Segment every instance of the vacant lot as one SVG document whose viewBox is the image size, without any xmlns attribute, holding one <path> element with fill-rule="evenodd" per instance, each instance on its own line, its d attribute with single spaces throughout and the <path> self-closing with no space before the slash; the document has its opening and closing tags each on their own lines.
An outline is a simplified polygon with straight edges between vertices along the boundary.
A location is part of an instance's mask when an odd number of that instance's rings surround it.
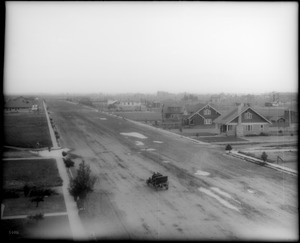
<svg viewBox="0 0 300 243">
<path fill-rule="evenodd" d="M 53 146 L 51 141 L 48 127 L 46 118 L 44 113 L 37 114 L 37 113 L 18 113 L 4 113 L 4 145 L 19 147 L 28 148 L 36 148 L 38 142 L 40 147 L 44 147 Z"/>
<path fill-rule="evenodd" d="M 43 186 L 47 187 L 62 186 L 62 180 L 59 176 L 57 167 L 55 159 L 40 159 L 24 160 L 20 159 L 18 160 L 7 160 L 2 162 L 3 174 L 3 187 L 6 189 L 22 189 L 25 184 L 33 184 L 37 186 Z"/>
<path fill-rule="evenodd" d="M 50 188 L 55 191 L 55 194 L 49 196 L 44 198 L 44 201 L 40 202 L 39 203 L 37 208 L 36 206 L 36 202 L 31 202 L 32 197 L 25 197 L 23 193 L 19 193 L 20 197 L 18 198 L 4 199 L 2 203 L 6 206 L 5 207 L 3 215 L 5 217 L 9 216 L 24 215 L 31 215 L 36 214 L 41 212 L 44 213 L 49 213 L 66 212 L 66 208 L 63 195 L 62 192 L 61 187 L 58 187 L 54 188 Z"/>
<path fill-rule="evenodd" d="M 53 216 L 51 217 L 45 217 L 38 221 L 31 221 L 27 219 L 17 219 L 1 220 L 1 236 L 7 239 L 27 239 L 32 238 L 39 239 L 37 238 L 44 239 L 70 239 L 71 233 L 67 216 Z"/>
</svg>

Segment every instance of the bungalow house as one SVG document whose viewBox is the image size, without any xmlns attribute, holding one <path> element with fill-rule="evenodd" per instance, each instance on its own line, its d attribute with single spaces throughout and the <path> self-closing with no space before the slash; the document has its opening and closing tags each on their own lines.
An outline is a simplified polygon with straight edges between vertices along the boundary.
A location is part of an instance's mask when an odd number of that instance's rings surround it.
<svg viewBox="0 0 300 243">
<path fill-rule="evenodd" d="M 213 105 L 209 104 L 200 104 L 200 103 L 190 107 L 192 106 L 186 106 L 185 113 L 184 124 L 192 126 L 211 126 L 214 124 L 213 122 L 216 118 L 220 116 L 221 114 Z"/>
<path fill-rule="evenodd" d="M 220 133 L 223 133 L 230 136 L 234 135 L 238 137 L 246 135 L 258 135 L 262 133 L 267 133 L 269 125 L 272 124 L 269 120 L 257 112 L 253 107 L 247 106 L 241 104 L 228 112 L 223 114 L 214 120 L 215 123 Z"/>
<path fill-rule="evenodd" d="M 37 98 L 25 98 L 22 96 L 21 96 L 14 99 L 9 99 L 4 105 L 4 110 L 8 112 L 20 112 L 24 111 L 28 112 L 33 111 L 37 111 L 38 109 L 38 107 Z"/>
</svg>

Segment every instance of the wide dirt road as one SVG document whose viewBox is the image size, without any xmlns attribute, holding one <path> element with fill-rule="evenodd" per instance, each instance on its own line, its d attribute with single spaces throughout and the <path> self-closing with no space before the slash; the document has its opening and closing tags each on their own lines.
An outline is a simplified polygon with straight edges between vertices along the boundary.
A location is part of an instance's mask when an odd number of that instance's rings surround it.
<svg viewBox="0 0 300 243">
<path fill-rule="evenodd" d="M 98 112 L 89 108 L 63 101 L 50 100 L 46 100 L 61 137 L 61 146 L 71 149 L 71 153 L 84 159 L 91 167 L 92 171 L 98 178 L 94 192 L 90 193 L 86 201 L 86 210 L 83 217 L 86 230 L 97 238 L 106 239 L 120 238 L 125 239 L 178 239 L 182 240 L 219 239 L 297 239 L 298 233 L 297 177 L 234 158 L 225 154 L 224 148 L 202 144 L 196 144 L 191 141 L 172 134 L 109 115 Z M 158 191 L 146 185 L 146 180 L 155 170 L 169 177 L 169 190 Z"/>
</svg>

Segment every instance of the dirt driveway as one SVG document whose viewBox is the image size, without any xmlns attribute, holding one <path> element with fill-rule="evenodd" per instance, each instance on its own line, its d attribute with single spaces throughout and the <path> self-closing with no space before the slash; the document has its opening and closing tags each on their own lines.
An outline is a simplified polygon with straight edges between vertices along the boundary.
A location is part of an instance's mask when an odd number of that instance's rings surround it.
<svg viewBox="0 0 300 243">
<path fill-rule="evenodd" d="M 47 103 L 51 111 L 61 137 L 62 146 L 70 149 L 73 154 L 82 158 L 91 166 L 93 172 L 98 178 L 94 192 L 90 194 L 85 204 L 86 210 L 81 216 L 88 232 L 97 238 L 106 239 L 120 238 L 125 239 L 213 239 L 292 239 L 298 238 L 297 178 L 264 167 L 227 156 L 221 148 L 195 144 L 188 140 L 152 129 L 137 125 L 123 119 L 100 113 L 93 110 L 63 101 L 48 100 Z M 145 181 L 155 171 L 168 175 L 170 184 L 168 191 L 156 191 L 146 185 Z"/>
</svg>

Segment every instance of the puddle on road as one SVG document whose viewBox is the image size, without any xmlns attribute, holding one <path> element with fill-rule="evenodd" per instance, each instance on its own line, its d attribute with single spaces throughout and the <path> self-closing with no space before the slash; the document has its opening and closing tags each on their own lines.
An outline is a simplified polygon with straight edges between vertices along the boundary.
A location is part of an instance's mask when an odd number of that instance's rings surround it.
<svg viewBox="0 0 300 243">
<path fill-rule="evenodd" d="M 151 148 L 146 148 L 142 149 L 142 151 L 155 151 L 157 149 Z"/>
<path fill-rule="evenodd" d="M 247 189 L 248 192 L 252 194 L 256 192 L 255 191 L 251 189 Z"/>
<path fill-rule="evenodd" d="M 170 163 L 170 161 L 165 160 L 161 161 L 165 163 Z"/>
<path fill-rule="evenodd" d="M 209 176 L 210 174 L 211 173 L 204 171 L 200 170 L 196 170 L 198 171 L 194 174 L 204 176 Z"/>
<path fill-rule="evenodd" d="M 204 193 L 214 198 L 223 205 L 227 207 L 228 208 L 235 210 L 239 212 L 240 210 L 236 207 L 231 204 L 210 190 L 208 189 L 206 189 L 202 187 L 201 187 L 197 189 L 199 190 L 199 191 Z"/>
<path fill-rule="evenodd" d="M 101 120 L 108 120 L 105 118 L 98 118 Z"/>
<path fill-rule="evenodd" d="M 147 137 L 139 133 L 135 132 L 132 132 L 128 133 L 119 133 L 122 135 L 126 136 L 130 136 L 142 139 L 147 139 Z"/>
<path fill-rule="evenodd" d="M 160 141 L 152 141 L 155 143 L 159 143 L 160 144 L 164 142 Z"/>
<path fill-rule="evenodd" d="M 220 194 L 221 195 L 222 195 L 230 199 L 231 199 L 236 202 L 240 204 L 242 203 L 240 202 L 237 200 L 236 200 L 229 194 L 216 187 L 211 187 L 211 191 L 212 190 Z"/>
<path fill-rule="evenodd" d="M 145 144 L 143 142 L 139 141 L 135 141 L 136 145 L 139 146 L 143 146 Z"/>
</svg>

